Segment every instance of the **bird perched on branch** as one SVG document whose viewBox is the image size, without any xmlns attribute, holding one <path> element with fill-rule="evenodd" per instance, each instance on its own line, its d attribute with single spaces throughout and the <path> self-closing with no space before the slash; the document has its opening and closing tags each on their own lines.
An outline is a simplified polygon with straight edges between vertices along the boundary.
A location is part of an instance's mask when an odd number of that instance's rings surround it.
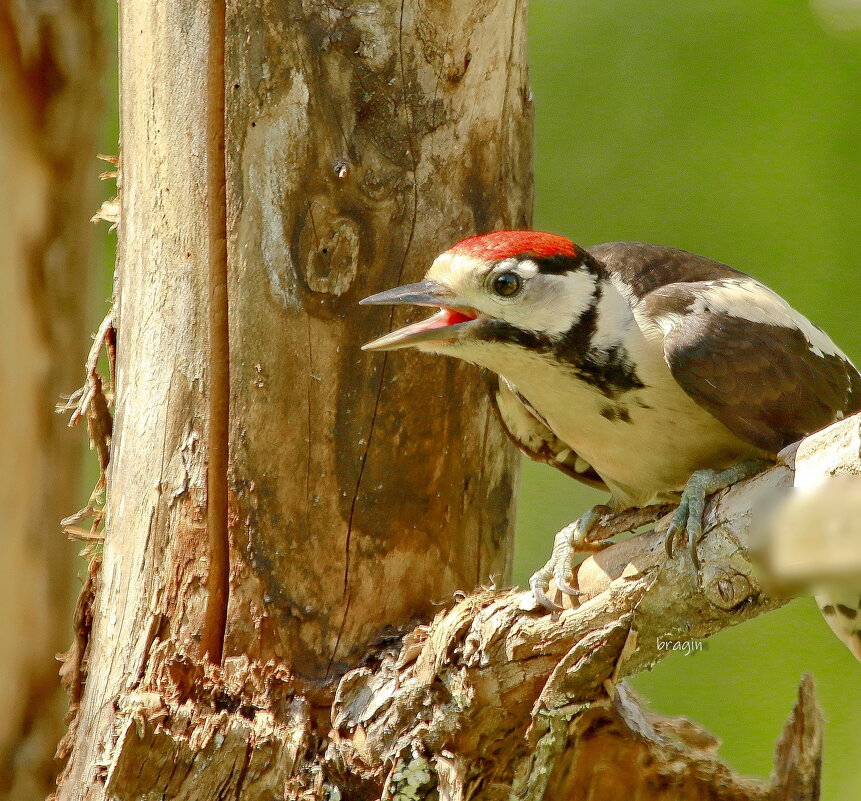
<svg viewBox="0 0 861 801">
<path fill-rule="evenodd" d="M 667 534 L 668 551 L 678 533 L 685 532 L 694 563 L 706 496 L 764 468 L 783 447 L 861 408 L 861 375 L 829 337 L 770 289 L 742 272 L 707 258 L 673 248 L 639 243 L 611 243 L 584 249 L 562 236 L 530 231 L 499 231 L 465 239 L 437 257 L 422 282 L 387 290 L 361 301 L 365 304 L 414 304 L 439 308 L 434 316 L 371 341 L 363 349 L 379 351 L 409 348 L 451 356 L 488 368 L 499 377 L 491 394 L 503 425 L 521 451 L 582 481 L 609 490 L 614 511 L 669 501 L 680 503 Z M 595 507 L 558 535 L 550 561 L 529 580 L 536 599 L 549 608 L 556 608 L 546 595 L 551 577 L 562 592 L 575 593 L 571 558 L 575 551 L 594 549 L 589 530 L 605 507 Z M 861 612 L 840 623 L 856 635 Z"/>
</svg>

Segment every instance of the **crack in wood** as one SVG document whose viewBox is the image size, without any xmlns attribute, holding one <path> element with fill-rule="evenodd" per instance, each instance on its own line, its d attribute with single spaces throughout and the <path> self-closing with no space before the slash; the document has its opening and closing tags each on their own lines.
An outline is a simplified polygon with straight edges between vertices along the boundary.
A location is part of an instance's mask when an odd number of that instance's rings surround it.
<svg viewBox="0 0 861 801">
<path fill-rule="evenodd" d="M 201 638 L 201 651 L 217 664 L 222 661 L 229 590 L 228 491 L 229 408 L 229 334 L 228 321 L 225 131 L 225 0 L 213 0 L 210 8 L 207 77 L 207 204 L 209 283 L 209 371 L 210 375 L 207 489 L 208 574 L 206 611 Z"/>
</svg>

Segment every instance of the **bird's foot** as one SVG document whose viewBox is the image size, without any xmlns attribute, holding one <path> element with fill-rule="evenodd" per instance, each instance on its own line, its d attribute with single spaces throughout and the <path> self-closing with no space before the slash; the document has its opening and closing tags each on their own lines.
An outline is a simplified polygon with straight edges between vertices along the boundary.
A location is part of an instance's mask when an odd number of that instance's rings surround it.
<svg viewBox="0 0 861 801">
<path fill-rule="evenodd" d="M 672 558 L 676 538 L 683 530 L 686 534 L 687 548 L 694 566 L 698 573 L 701 566 L 697 551 L 697 546 L 702 534 L 705 503 L 708 496 L 737 482 L 757 474 L 769 464 L 763 460 L 749 460 L 720 471 L 708 469 L 695 471 L 688 480 L 682 493 L 679 505 L 667 530 L 665 541 L 665 545 L 668 556 Z"/>
<path fill-rule="evenodd" d="M 528 582 L 533 596 L 540 605 L 554 612 L 561 608 L 547 596 L 550 579 L 554 581 L 556 586 L 561 592 L 575 597 L 581 594 L 572 584 L 574 574 L 572 558 L 576 553 L 590 553 L 601 550 L 610 544 L 611 540 L 594 540 L 589 538 L 590 532 L 599 518 L 611 511 L 606 505 L 595 505 L 576 521 L 567 526 L 557 533 L 550 558 L 544 566 L 533 574 Z"/>
</svg>

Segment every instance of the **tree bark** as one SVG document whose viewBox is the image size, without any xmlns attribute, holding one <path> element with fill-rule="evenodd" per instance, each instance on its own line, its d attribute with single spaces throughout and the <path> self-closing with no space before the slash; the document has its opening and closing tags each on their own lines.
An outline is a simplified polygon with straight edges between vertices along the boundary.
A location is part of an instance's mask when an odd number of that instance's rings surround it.
<svg viewBox="0 0 861 801">
<path fill-rule="evenodd" d="M 55 654 L 68 645 L 76 550 L 63 536 L 58 522 L 76 507 L 80 490 L 81 443 L 53 411 L 58 399 L 77 385 L 88 320 L 88 294 L 94 234 L 88 219 L 96 203 L 97 175 L 96 146 L 100 105 L 98 86 L 102 57 L 98 22 L 91 5 L 78 2 L 0 2 L 0 202 L 5 214 L 0 230 L 0 315 L 5 333 L 0 341 L 0 418 L 4 422 L 0 445 L 0 506 L 3 510 L 3 569 L 0 581 L 0 676 L 0 798 L 26 801 L 44 798 L 54 785 L 58 765 L 53 755 L 67 706 L 56 673 Z"/>
<path fill-rule="evenodd" d="M 227 41 L 252 44 L 228 49 L 228 197 L 231 220 L 229 243 L 231 331 L 231 453 L 236 542 L 235 579 L 244 592 L 232 594 L 228 651 L 285 661 L 302 677 L 318 683 L 354 664 L 372 637 L 432 611 L 434 601 L 487 580 L 510 576 L 513 454 L 488 415 L 487 397 L 474 371 L 456 364 L 411 357 L 368 357 L 356 348 L 402 313 L 356 310 L 357 300 L 381 288 L 420 278 L 435 256 L 457 238 L 487 229 L 528 226 L 531 215 L 531 115 L 525 64 L 525 5 L 514 0 L 476 3 L 388 2 L 342 10 L 305 3 L 241 5 L 231 17 Z M 253 597 L 255 612 L 244 613 Z"/>
<path fill-rule="evenodd" d="M 509 580 L 515 456 L 490 416 L 480 377 L 463 364 L 363 355 L 358 346 L 402 314 L 357 308 L 359 298 L 395 283 L 419 279 L 434 255 L 461 237 L 490 228 L 529 226 L 531 205 L 531 104 L 525 69 L 525 2 L 488 0 L 466 6 L 440 2 L 383 2 L 347 7 L 297 0 L 230 5 L 221 35 L 218 3 L 124 0 L 120 7 L 121 109 L 120 222 L 114 320 L 118 331 L 116 412 L 111 454 L 103 563 L 91 582 L 95 597 L 81 606 L 84 695 L 67 741 L 73 747 L 58 793 L 62 799 L 133 798 L 159 793 L 171 798 L 282 798 L 304 790 L 318 797 L 332 770 L 321 769 L 336 681 L 377 643 L 433 613 L 436 604 L 493 577 Z M 343 792 L 374 796 L 376 784 L 345 775 Z"/>
</svg>

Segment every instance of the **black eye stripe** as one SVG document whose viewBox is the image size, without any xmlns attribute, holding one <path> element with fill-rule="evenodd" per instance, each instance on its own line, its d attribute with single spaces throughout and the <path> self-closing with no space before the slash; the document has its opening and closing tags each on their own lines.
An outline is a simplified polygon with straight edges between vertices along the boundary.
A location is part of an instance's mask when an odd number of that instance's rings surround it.
<svg viewBox="0 0 861 801">
<path fill-rule="evenodd" d="M 523 283 L 521 276 L 514 272 L 507 271 L 494 276 L 491 281 L 491 288 L 494 293 L 502 297 L 513 297 L 521 290 Z"/>
</svg>

